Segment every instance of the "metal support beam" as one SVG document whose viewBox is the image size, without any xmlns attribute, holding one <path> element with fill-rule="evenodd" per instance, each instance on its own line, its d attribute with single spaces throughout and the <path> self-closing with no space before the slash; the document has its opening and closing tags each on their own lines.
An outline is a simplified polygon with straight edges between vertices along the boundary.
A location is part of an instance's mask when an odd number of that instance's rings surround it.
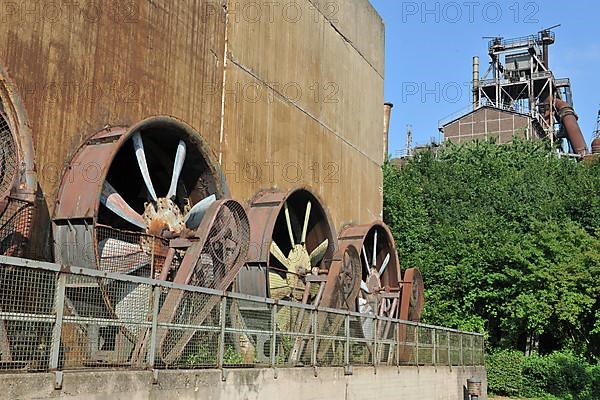
<svg viewBox="0 0 600 400">
<path fill-rule="evenodd" d="M 160 300 L 161 288 L 159 287 L 153 287 L 153 299 L 152 324 L 151 331 L 150 344 L 148 350 L 148 364 L 149 368 L 153 369 L 155 364 L 157 339 L 159 307 Z"/>
<path fill-rule="evenodd" d="M 59 360 L 61 339 L 63 323 L 65 302 L 66 274 L 58 271 L 57 275 L 55 292 L 54 307 L 55 321 L 52 333 L 52 338 L 50 355 L 49 366 L 49 371 L 54 371 L 58 370 Z"/>
<path fill-rule="evenodd" d="M 277 310 L 277 303 L 271 306 L 271 329 L 270 352 L 270 359 L 271 367 L 274 368 L 276 367 L 276 351 L 277 329 L 277 324 L 276 320 Z"/>
<path fill-rule="evenodd" d="M 222 297 L 220 304 L 220 331 L 218 353 L 217 368 L 223 368 L 224 362 L 225 341 L 226 323 L 226 313 L 227 297 Z"/>
</svg>

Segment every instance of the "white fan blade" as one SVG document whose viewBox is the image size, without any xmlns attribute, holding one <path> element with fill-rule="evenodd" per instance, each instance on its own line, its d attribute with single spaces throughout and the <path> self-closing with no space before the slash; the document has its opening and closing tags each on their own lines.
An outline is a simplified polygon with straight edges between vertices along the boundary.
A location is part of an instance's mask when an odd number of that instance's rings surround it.
<svg viewBox="0 0 600 400">
<path fill-rule="evenodd" d="M 360 286 L 363 291 L 367 293 L 371 293 L 370 292 L 368 289 L 367 283 L 365 281 L 361 281 L 361 286 Z"/>
<path fill-rule="evenodd" d="M 370 276 L 371 273 L 371 269 L 369 264 L 370 264 L 367 257 L 366 250 L 363 244 L 362 248 L 362 252 L 366 267 L 367 267 L 367 271 Z"/>
<path fill-rule="evenodd" d="M 206 212 L 211 205 L 217 200 L 214 194 L 195 204 L 192 208 L 187 214 L 184 220 L 186 226 L 190 229 L 197 229 L 201 222 Z"/>
<path fill-rule="evenodd" d="M 379 275 L 382 276 L 383 276 L 383 274 L 388 265 L 391 258 L 391 255 L 388 253 L 385 258 L 381 267 L 379 271 Z"/>
<path fill-rule="evenodd" d="M 270 249 L 270 253 L 282 264 L 287 268 L 289 268 L 288 265 L 288 260 L 283 253 L 275 241 L 272 241 Z"/>
<path fill-rule="evenodd" d="M 286 221 L 288 231 L 292 248 L 296 244 L 295 242 L 291 224 L 289 209 L 287 202 L 285 202 L 284 205 Z"/>
<path fill-rule="evenodd" d="M 105 258 L 122 257 L 140 253 L 144 253 L 140 245 L 127 242 L 112 238 L 101 240 L 98 245 L 100 257 Z"/>
<path fill-rule="evenodd" d="M 329 240 L 325 239 L 319 246 L 310 253 L 310 258 L 311 264 L 313 267 L 317 265 L 322 260 L 325 255 L 329 245 Z"/>
<path fill-rule="evenodd" d="M 135 156 L 137 159 L 140 170 L 144 179 L 144 183 L 146 183 L 146 188 L 148 188 L 148 192 L 154 201 L 157 201 L 156 193 L 152 184 L 152 179 L 150 179 L 150 172 L 148 169 L 148 163 L 146 160 L 146 154 L 144 151 L 144 143 L 142 140 L 142 136 L 139 132 L 133 133 L 133 147 L 135 150 Z"/>
<path fill-rule="evenodd" d="M 100 259 L 99 261 L 102 270 L 121 273 L 129 273 L 142 267 L 150 264 L 150 257 L 143 251 L 142 247 L 138 244 L 131 243 L 112 238 L 102 240 L 98 243 L 98 247 Z"/>
<path fill-rule="evenodd" d="M 175 197 L 177 191 L 177 187 L 182 169 L 186 158 L 186 145 L 184 141 L 180 139 L 178 146 L 174 164 L 171 182 L 169 190 L 167 196 L 168 199 Z"/>
<path fill-rule="evenodd" d="M 369 317 L 365 318 L 361 318 L 361 324 L 364 337 L 369 340 L 373 340 L 374 334 L 375 322 L 373 318 L 368 318 L 371 316 L 373 316 L 373 310 L 371 306 L 365 301 L 361 304 L 359 299 L 359 312 L 362 314 L 369 316 Z"/>
<path fill-rule="evenodd" d="M 374 235 L 374 240 L 372 258 L 372 264 L 374 268 L 376 266 L 377 252 L 377 245 L 378 233 L 376 229 Z"/>
<path fill-rule="evenodd" d="M 306 210 L 304 223 L 302 233 L 301 242 L 303 245 L 306 241 L 307 230 L 310 217 L 310 214 L 312 205 L 310 201 L 307 204 Z"/>
<path fill-rule="evenodd" d="M 144 230 L 148 227 L 142 216 L 130 207 L 126 202 L 107 181 L 103 184 L 103 189 L 100 198 L 101 203 L 114 213 L 134 225 Z"/>
</svg>

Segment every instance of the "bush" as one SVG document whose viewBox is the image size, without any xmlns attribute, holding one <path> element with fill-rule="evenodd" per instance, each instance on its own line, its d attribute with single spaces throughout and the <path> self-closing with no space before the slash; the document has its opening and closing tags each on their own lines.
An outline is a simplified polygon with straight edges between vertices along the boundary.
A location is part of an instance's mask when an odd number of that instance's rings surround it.
<svg viewBox="0 0 600 400">
<path fill-rule="evenodd" d="M 588 372 L 590 379 L 588 388 L 585 394 L 587 399 L 600 399 L 600 365 L 596 365 L 594 366 L 590 366 Z"/>
<path fill-rule="evenodd" d="M 488 373 L 488 390 L 494 394 L 510 396 L 516 396 L 520 395 L 523 381 L 522 366 L 525 357 L 522 352 L 511 350 L 502 350 L 486 356 L 486 365 Z"/>
<path fill-rule="evenodd" d="M 555 352 L 547 356 L 542 357 L 537 355 L 527 358 L 523 364 L 524 388 L 524 395 L 535 396 L 541 396 L 547 393 L 565 399 L 581 399 L 585 398 L 584 391 L 588 388 L 590 381 L 590 366 L 585 360 L 580 358 L 569 352 Z"/>
<path fill-rule="evenodd" d="M 530 397 L 547 400 L 561 399 L 566 400 L 600 400 L 600 365 L 591 366 L 585 359 L 579 357 L 568 351 L 558 351 L 545 356 L 534 355 L 526 358 L 520 351 L 502 350 L 488 356 L 486 364 L 488 371 L 488 388 L 491 393 L 502 395 Z"/>
</svg>

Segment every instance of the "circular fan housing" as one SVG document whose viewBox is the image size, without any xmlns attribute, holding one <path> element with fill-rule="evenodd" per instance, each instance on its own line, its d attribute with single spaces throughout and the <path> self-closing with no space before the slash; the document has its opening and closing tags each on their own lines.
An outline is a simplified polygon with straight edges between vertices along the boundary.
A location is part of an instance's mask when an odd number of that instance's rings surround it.
<svg viewBox="0 0 600 400">
<path fill-rule="evenodd" d="M 351 245 L 359 252 L 360 266 L 358 272 L 358 283 L 360 290 L 356 289 L 350 293 L 352 297 L 350 309 L 356 311 L 378 313 L 384 316 L 395 317 L 399 306 L 399 294 L 401 287 L 401 278 L 400 265 L 393 237 L 388 227 L 382 222 L 375 222 L 371 224 L 358 226 L 352 225 L 345 228 L 338 239 L 338 247 L 341 251 Z M 338 294 L 339 289 L 332 285 L 327 285 L 323 299 L 332 304 L 336 304 L 333 300 Z M 334 259 L 333 267 L 336 259 L 340 259 L 343 253 L 339 253 Z M 381 309 L 381 303 L 385 303 L 385 308 Z"/>
<path fill-rule="evenodd" d="M 131 128 L 108 128 L 95 134 L 79 148 L 65 172 L 59 192 L 54 218 L 55 255 L 57 262 L 129 274 L 142 266 L 151 264 L 155 272 L 159 272 L 166 255 L 168 240 L 185 236 L 197 228 L 207 208 L 215 201 L 229 193 L 224 177 L 215 157 L 199 133 L 181 121 L 166 117 L 156 117 L 144 121 Z"/>
<path fill-rule="evenodd" d="M 8 198 L 15 184 L 17 175 L 18 156 L 15 138 L 10 127 L 6 116 L 0 111 L 0 215 L 5 211 L 8 202 Z"/>
<path fill-rule="evenodd" d="M 37 187 L 37 182 L 34 170 L 33 142 L 22 103 L 16 91 L 7 78 L 4 70 L 0 67 L 0 254 L 17 257 L 28 256 L 42 256 L 38 254 L 29 254 L 28 244 L 33 236 L 32 226 L 35 212 L 35 202 Z"/>
<path fill-rule="evenodd" d="M 251 246 L 248 257 L 247 268 L 241 271 L 238 281 L 238 291 L 248 294 L 278 298 L 288 298 L 306 302 L 309 298 L 313 300 L 322 294 L 321 284 L 325 278 L 318 278 L 319 274 L 326 273 L 335 250 L 335 234 L 329 214 L 318 197 L 307 188 L 297 188 L 288 192 L 268 191 L 259 193 L 251 202 L 249 212 L 251 231 Z M 310 293 L 305 290 L 308 286 Z"/>
</svg>

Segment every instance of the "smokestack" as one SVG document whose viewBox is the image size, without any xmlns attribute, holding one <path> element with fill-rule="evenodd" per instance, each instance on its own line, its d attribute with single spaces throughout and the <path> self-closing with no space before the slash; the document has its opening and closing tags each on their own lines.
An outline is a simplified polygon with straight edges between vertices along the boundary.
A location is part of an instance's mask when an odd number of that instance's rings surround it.
<svg viewBox="0 0 600 400">
<path fill-rule="evenodd" d="M 391 103 L 387 102 L 384 105 L 384 132 L 383 138 L 384 146 L 384 161 L 386 161 L 388 157 L 389 145 L 389 133 L 391 114 L 392 108 L 395 106 Z"/>
<path fill-rule="evenodd" d="M 473 109 L 476 109 L 478 107 L 480 98 L 479 97 L 479 79 L 480 75 L 479 68 L 479 57 L 474 55 L 473 60 Z"/>
<path fill-rule="evenodd" d="M 578 123 L 578 118 L 572 107 L 566 102 L 557 98 L 555 101 L 555 106 L 558 111 L 559 117 L 567 133 L 567 137 L 574 152 L 584 157 L 588 152 L 586 142 Z"/>
</svg>

